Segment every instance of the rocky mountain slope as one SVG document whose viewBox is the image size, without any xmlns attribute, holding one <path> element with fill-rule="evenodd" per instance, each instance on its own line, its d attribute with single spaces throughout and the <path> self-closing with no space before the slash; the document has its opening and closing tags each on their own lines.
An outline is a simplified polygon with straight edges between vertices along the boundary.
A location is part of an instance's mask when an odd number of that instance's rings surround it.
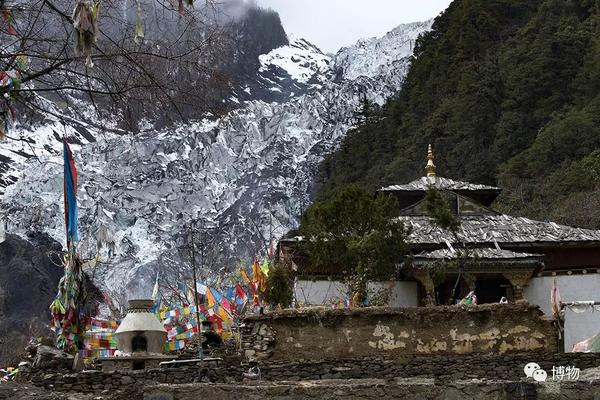
<svg viewBox="0 0 600 400">
<path fill-rule="evenodd" d="M 61 256 L 61 245 L 44 234 L 37 234 L 24 238 L 14 235 L 7 235 L 3 237 L 0 233 L 0 259 L 3 265 L 0 269 L 0 362 L 3 367 L 8 364 L 17 361 L 23 350 L 24 346 L 30 338 L 50 333 L 47 327 L 49 316 L 49 299 L 53 298 L 56 294 L 58 282 L 64 272 L 60 266 Z"/>
<path fill-rule="evenodd" d="M 196 221 L 196 226 L 219 228 L 196 232 L 198 240 L 224 244 L 222 248 L 212 244 L 206 251 L 233 268 L 237 259 L 246 262 L 257 253 L 264 252 L 270 238 L 276 239 L 298 224 L 303 209 L 308 205 L 313 181 L 323 157 L 335 149 L 354 122 L 355 114 L 364 98 L 381 105 L 399 89 L 408 67 L 416 37 L 430 27 L 430 22 L 403 25 L 379 39 L 371 39 L 343 49 L 334 56 L 326 55 L 305 40 L 299 40 L 261 56 L 257 78 L 240 89 L 234 98 L 241 106 L 217 121 L 199 120 L 157 132 L 149 131 L 137 136 L 121 135 L 86 124 L 68 124 L 65 128 L 56 120 L 44 120 L 30 134 L 36 141 L 6 142 L 0 146 L 0 157 L 11 157 L 14 162 L 0 172 L 6 189 L 0 201 L 0 217 L 7 232 L 23 236 L 32 231 L 43 231 L 64 243 L 61 145 L 58 139 L 65 133 L 72 143 L 79 172 L 79 223 L 81 235 L 80 252 L 87 257 L 96 254 L 99 243 L 103 260 L 94 271 L 97 283 L 120 295 L 133 296 L 150 292 L 156 272 L 175 275 L 179 266 L 187 263 L 186 246 L 190 221 Z M 207 256 L 204 261 L 207 276 L 214 260 Z M 32 152 L 43 157 L 27 160 Z"/>
</svg>

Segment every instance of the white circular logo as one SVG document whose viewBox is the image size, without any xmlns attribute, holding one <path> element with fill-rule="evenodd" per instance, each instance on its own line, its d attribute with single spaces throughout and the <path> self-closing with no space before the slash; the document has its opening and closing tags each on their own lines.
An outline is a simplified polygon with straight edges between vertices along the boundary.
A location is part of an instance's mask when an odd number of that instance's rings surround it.
<svg viewBox="0 0 600 400">
<path fill-rule="evenodd" d="M 532 377 L 534 372 L 537 370 L 541 369 L 540 368 L 539 364 L 533 362 L 529 362 L 524 368 L 524 372 L 527 377 Z"/>
<path fill-rule="evenodd" d="M 545 382 L 547 378 L 547 374 L 545 370 L 539 369 L 538 369 L 533 372 L 533 379 L 537 382 Z"/>
</svg>

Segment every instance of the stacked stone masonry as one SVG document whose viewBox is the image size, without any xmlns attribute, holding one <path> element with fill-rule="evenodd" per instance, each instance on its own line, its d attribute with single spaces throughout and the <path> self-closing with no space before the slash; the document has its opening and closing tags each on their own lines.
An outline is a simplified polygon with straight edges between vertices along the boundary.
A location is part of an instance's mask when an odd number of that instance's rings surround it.
<svg viewBox="0 0 600 400">
<path fill-rule="evenodd" d="M 407 308 L 328 309 L 324 308 L 289 310 L 268 314 L 247 317 L 244 321 L 245 326 L 242 332 L 243 348 L 248 359 L 279 361 L 305 359 L 340 359 L 384 355 L 404 356 L 410 354 L 457 354 L 486 353 L 505 354 L 535 351 L 558 352 L 558 334 L 552 322 L 543 318 L 543 314 L 537 307 L 524 303 L 513 304 L 493 304 L 477 306 L 452 306 Z"/>
<path fill-rule="evenodd" d="M 438 383 L 430 379 L 397 379 L 393 380 L 373 379 L 366 380 L 332 381 L 281 382 L 273 384 L 247 385 L 209 385 L 205 384 L 185 385 L 160 385 L 144 389 L 144 400 L 177 400 L 200 399 L 237 400 L 242 397 L 246 400 L 260 400 L 269 399 L 286 400 L 309 399 L 331 400 L 335 399 L 366 400 L 396 399 L 411 400 L 510 400 L 523 399 L 532 400 L 536 399 L 551 400 L 597 400 L 600 389 L 600 381 L 580 382 L 528 383 L 496 381 L 461 381 Z"/>
<path fill-rule="evenodd" d="M 551 321 L 542 319 L 538 308 L 525 304 L 464 307 L 336 309 L 314 309 L 292 310 L 245 318 L 242 330 L 242 357 L 229 357 L 219 364 L 209 363 L 184 367 L 151 369 L 136 371 L 87 371 L 75 372 L 32 368 L 22 368 L 20 379 L 54 391 L 102 394 L 121 392 L 132 393 L 130 400 L 140 399 L 143 391 L 156 384 L 189 385 L 190 393 L 210 393 L 204 382 L 221 391 L 231 391 L 242 382 L 242 375 L 248 368 L 247 361 L 257 360 L 260 368 L 264 389 L 255 389 L 256 398 L 269 395 L 270 391 L 290 393 L 314 392 L 313 386 L 321 387 L 325 397 L 350 390 L 352 380 L 356 380 L 356 391 L 404 396 L 422 394 L 423 382 L 434 382 L 436 390 L 446 389 L 452 391 L 458 381 L 471 382 L 469 389 L 461 388 L 457 393 L 470 390 L 480 394 L 479 385 L 473 386 L 472 379 L 480 380 L 492 394 L 497 389 L 499 398 L 508 398 L 506 393 L 511 384 L 530 385 L 522 369 L 528 362 L 536 362 L 549 373 L 554 366 L 572 366 L 582 370 L 600 367 L 600 354 L 559 353 L 556 331 Z M 184 398 L 175 389 L 164 398 Z M 420 384 L 399 383 L 398 379 L 416 379 Z M 326 382 L 341 381 L 337 386 Z M 228 398 L 220 395 L 213 398 Z"/>
<path fill-rule="evenodd" d="M 600 367 L 600 353 L 548 353 L 532 352 L 532 353 L 498 355 L 433 355 L 425 356 L 411 355 L 404 357 L 374 357 L 338 360 L 302 360 L 294 362 L 259 363 L 263 380 L 271 382 L 284 381 L 308 381 L 338 379 L 390 379 L 415 377 L 433 378 L 438 382 L 450 382 L 456 380 L 476 378 L 513 381 L 526 380 L 523 369 L 528 362 L 536 362 L 547 371 L 551 371 L 553 366 L 574 366 L 582 370 L 590 368 Z M 105 390 L 126 389 L 136 386 L 140 387 L 159 383 L 182 384 L 198 382 L 231 384 L 242 382 L 242 372 L 246 369 L 239 365 L 229 364 L 215 367 L 201 366 L 119 372 L 85 371 L 77 373 L 49 373 L 45 371 L 24 371 L 21 379 L 30 381 L 35 385 L 58 391 L 69 391 L 99 393 Z"/>
</svg>

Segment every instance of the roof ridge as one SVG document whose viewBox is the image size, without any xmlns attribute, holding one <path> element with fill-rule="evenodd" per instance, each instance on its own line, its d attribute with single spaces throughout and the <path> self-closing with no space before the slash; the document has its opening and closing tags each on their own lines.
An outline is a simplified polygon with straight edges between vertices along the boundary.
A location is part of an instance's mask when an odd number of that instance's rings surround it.
<svg viewBox="0 0 600 400">
<path fill-rule="evenodd" d="M 385 186 L 379 189 L 381 191 L 414 191 L 427 190 L 431 188 L 440 189 L 469 190 L 488 190 L 501 191 L 499 187 L 459 180 L 454 179 L 441 176 L 423 176 L 413 180 L 405 184 L 398 184 Z"/>
</svg>

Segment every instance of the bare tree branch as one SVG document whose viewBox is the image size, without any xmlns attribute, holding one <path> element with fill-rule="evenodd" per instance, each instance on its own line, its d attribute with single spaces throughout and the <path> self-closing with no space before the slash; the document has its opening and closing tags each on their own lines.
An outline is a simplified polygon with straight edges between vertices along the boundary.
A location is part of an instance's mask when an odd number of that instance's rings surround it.
<svg viewBox="0 0 600 400">
<path fill-rule="evenodd" d="M 128 109 L 140 121 L 146 114 L 164 114 L 166 104 L 182 120 L 186 119 L 186 110 L 215 112 L 219 90 L 228 87 L 227 79 L 219 71 L 224 62 L 225 50 L 229 38 L 225 27 L 216 23 L 218 6 L 216 2 L 206 1 L 203 7 L 188 8 L 181 16 L 171 2 L 162 0 L 143 0 L 145 31 L 145 38 L 138 43 L 134 41 L 136 7 L 126 7 L 127 1 L 105 1 L 101 9 L 100 26 L 90 60 L 96 65 L 89 69 L 85 64 L 86 56 L 74 53 L 74 43 L 77 35 L 73 26 L 74 20 L 65 9 L 74 6 L 70 0 L 40 0 L 27 2 L 0 0 L 0 7 L 9 7 L 19 27 L 17 37 L 0 32 L 0 59 L 4 64 L 3 70 L 10 78 L 10 85 L 0 85 L 0 96 L 9 95 L 8 102 L 28 104 L 30 108 L 35 102 L 16 98 L 38 95 L 59 99 L 72 106 L 76 103 L 73 98 L 85 99 L 97 113 Z M 5 115 L 0 106 L 0 118 Z"/>
</svg>

